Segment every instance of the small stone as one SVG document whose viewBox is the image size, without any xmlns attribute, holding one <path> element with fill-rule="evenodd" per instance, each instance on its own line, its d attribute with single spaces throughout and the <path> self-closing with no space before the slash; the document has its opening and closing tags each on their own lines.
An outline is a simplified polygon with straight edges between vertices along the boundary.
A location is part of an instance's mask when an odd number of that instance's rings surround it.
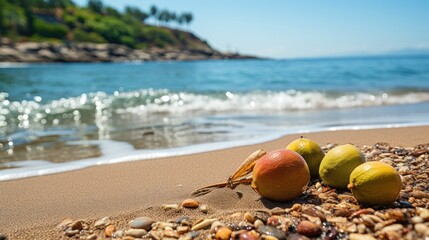
<svg viewBox="0 0 429 240">
<path fill-rule="evenodd" d="M 214 222 L 218 220 L 217 218 L 212 218 L 214 219 L 206 219 L 195 225 L 190 229 L 193 231 L 195 231 L 200 230 L 206 228 L 212 224 Z"/>
<path fill-rule="evenodd" d="M 119 231 L 115 231 L 112 236 L 114 238 L 119 238 L 123 236 L 124 235 L 124 231 L 122 230 L 117 230 Z"/>
<path fill-rule="evenodd" d="M 262 238 L 265 240 L 279 240 L 279 239 L 275 237 L 270 235 L 266 235 L 266 236 Z"/>
<path fill-rule="evenodd" d="M 197 208 L 200 204 L 199 202 L 193 199 L 187 199 L 183 201 L 181 205 L 182 206 L 186 208 Z"/>
<path fill-rule="evenodd" d="M 297 230 L 300 234 L 310 237 L 315 237 L 319 236 L 322 232 L 322 231 L 321 227 L 320 227 L 314 223 L 307 221 L 304 220 L 298 225 Z"/>
<path fill-rule="evenodd" d="M 422 191 L 416 190 L 414 191 L 413 191 L 411 195 L 415 198 L 418 199 L 424 198 L 428 198 L 429 196 L 429 194 Z"/>
<path fill-rule="evenodd" d="M 299 233 L 294 233 L 287 236 L 289 237 L 286 239 L 291 240 L 309 240 L 311 239 L 303 235 L 297 234 Z"/>
<path fill-rule="evenodd" d="M 254 217 L 251 213 L 247 212 L 244 214 L 244 219 L 249 222 L 252 223 L 256 222 L 255 221 L 255 218 Z"/>
<path fill-rule="evenodd" d="M 89 240 L 96 240 L 97 239 L 97 235 L 96 234 L 92 234 L 88 236 L 84 239 Z"/>
<path fill-rule="evenodd" d="M 276 216 L 272 216 L 268 218 L 267 221 L 267 225 L 276 226 L 278 226 L 280 223 L 279 218 Z"/>
<path fill-rule="evenodd" d="M 65 235 L 69 237 L 70 237 L 74 236 L 80 232 L 81 231 L 77 229 L 75 230 L 69 230 L 65 231 Z"/>
<path fill-rule="evenodd" d="M 413 224 L 422 223 L 424 222 L 423 218 L 422 218 L 419 216 L 415 216 L 410 219 L 410 220 Z"/>
<path fill-rule="evenodd" d="M 127 236 L 130 236 L 136 238 L 140 238 L 148 233 L 147 232 L 147 231 L 143 229 L 130 229 L 125 232 L 126 237 Z"/>
<path fill-rule="evenodd" d="M 143 229 L 147 231 L 150 231 L 154 222 L 151 218 L 145 217 L 140 217 L 133 220 L 129 223 L 130 227 L 134 229 Z"/>
<path fill-rule="evenodd" d="M 285 210 L 284 209 L 279 207 L 276 207 L 272 209 L 271 212 L 272 215 L 281 215 L 285 213 Z"/>
<path fill-rule="evenodd" d="M 226 224 L 222 222 L 218 221 L 216 221 L 212 223 L 211 226 L 211 232 L 215 233 L 213 232 L 215 232 L 222 227 L 226 226 Z"/>
<path fill-rule="evenodd" d="M 403 225 L 399 224 L 392 224 L 394 225 L 390 225 L 385 227 L 381 229 L 381 232 L 398 231 L 403 229 Z"/>
<path fill-rule="evenodd" d="M 275 237 L 280 240 L 286 240 L 286 236 L 284 232 L 274 227 L 270 226 L 264 226 L 266 225 L 258 227 L 258 233 L 259 231 L 262 235 L 263 234 Z"/>
<path fill-rule="evenodd" d="M 187 216 L 182 216 L 178 218 L 178 220 L 177 218 L 175 222 L 178 224 L 184 225 L 183 222 L 189 222 L 190 220 L 191 219 Z"/>
<path fill-rule="evenodd" d="M 162 238 L 175 238 L 175 239 L 179 238 L 179 233 L 176 232 L 172 230 L 164 230 L 163 235 L 165 236 Z"/>
<path fill-rule="evenodd" d="M 113 225 L 109 225 L 105 228 L 104 233 L 106 237 L 111 237 L 116 230 L 116 227 Z"/>
<path fill-rule="evenodd" d="M 164 210 L 168 210 L 172 209 L 175 210 L 179 210 L 180 208 L 178 204 L 164 204 L 160 207 Z"/>
<path fill-rule="evenodd" d="M 393 219 L 397 221 L 398 222 L 404 222 L 406 220 L 404 214 L 401 210 L 397 209 L 393 209 L 395 210 L 391 210 L 387 212 L 387 216 L 389 219 Z"/>
<path fill-rule="evenodd" d="M 0 234 L 0 240 L 7 240 L 7 236 L 2 234 Z"/>
<path fill-rule="evenodd" d="M 302 205 L 297 203 L 296 203 L 292 206 L 291 211 L 295 211 L 300 212 L 302 208 Z"/>
<path fill-rule="evenodd" d="M 419 224 L 415 224 L 414 227 L 415 231 L 420 234 L 424 235 L 427 232 L 428 228 L 425 224 L 421 223 L 417 223 Z"/>
<path fill-rule="evenodd" d="M 424 221 L 428 221 L 429 219 L 429 210 L 424 208 L 422 208 L 418 211 L 420 211 L 419 215 Z"/>
<path fill-rule="evenodd" d="M 190 227 L 188 226 L 178 226 L 176 229 L 178 233 L 182 235 L 183 234 L 188 233 L 190 231 Z"/>
<path fill-rule="evenodd" d="M 125 236 L 120 239 L 122 240 L 134 240 L 135 238 L 131 236 Z"/>
<path fill-rule="evenodd" d="M 60 229 L 64 230 L 67 226 L 73 222 L 73 220 L 69 218 L 66 218 L 57 225 L 57 228 Z"/>
<path fill-rule="evenodd" d="M 375 238 L 370 235 L 364 234 L 359 234 L 353 233 L 349 235 L 349 240 L 376 240 L 376 238 Z"/>
<path fill-rule="evenodd" d="M 207 214 L 208 212 L 208 206 L 205 204 L 201 204 L 199 208 L 202 213 Z"/>
<path fill-rule="evenodd" d="M 105 227 L 110 224 L 111 221 L 110 221 L 109 217 L 105 217 L 95 222 L 94 227 L 96 228 L 100 228 L 100 229 Z"/>
<path fill-rule="evenodd" d="M 260 239 L 256 236 L 246 231 L 247 232 L 244 232 L 240 233 L 239 238 L 239 240 L 256 240 Z"/>
<path fill-rule="evenodd" d="M 232 230 L 227 227 L 223 227 L 218 230 L 217 231 L 215 237 L 218 240 L 226 240 L 230 239 L 231 233 L 232 235 Z"/>
<path fill-rule="evenodd" d="M 83 227 L 82 220 L 78 220 L 72 223 L 71 224 L 70 226 L 72 230 L 79 230 L 79 231 L 83 229 Z"/>
<path fill-rule="evenodd" d="M 264 224 L 261 220 L 257 219 L 256 221 L 255 219 L 254 225 L 256 229 L 260 227 L 260 226 L 264 226 Z"/>
</svg>

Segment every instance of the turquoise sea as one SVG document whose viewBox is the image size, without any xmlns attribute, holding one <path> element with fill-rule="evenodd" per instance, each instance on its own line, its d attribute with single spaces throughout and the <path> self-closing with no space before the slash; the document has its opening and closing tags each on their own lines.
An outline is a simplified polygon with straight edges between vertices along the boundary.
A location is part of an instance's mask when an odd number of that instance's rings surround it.
<svg viewBox="0 0 429 240">
<path fill-rule="evenodd" d="M 20 64 L 0 63 L 0 180 L 12 179 L 47 174 L 103 164 L 185 154 L 237 146 L 269 140 L 291 133 L 326 130 L 425 125 L 429 124 L 429 56 L 382 56 L 376 57 L 326 58 L 312 59 L 210 61 L 180 62 L 138 62 L 116 63 Z"/>
</svg>

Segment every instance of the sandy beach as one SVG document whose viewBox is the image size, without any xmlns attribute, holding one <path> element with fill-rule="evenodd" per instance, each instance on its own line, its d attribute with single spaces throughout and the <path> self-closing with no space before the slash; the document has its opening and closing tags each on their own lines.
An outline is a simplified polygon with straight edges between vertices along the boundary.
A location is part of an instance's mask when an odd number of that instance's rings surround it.
<svg viewBox="0 0 429 240">
<path fill-rule="evenodd" d="M 264 201 L 247 185 L 242 185 L 235 189 L 220 189 L 195 199 L 208 206 L 208 213 L 204 214 L 197 210 L 184 209 L 180 212 L 161 210 L 161 204 L 181 203 L 185 199 L 190 198 L 193 190 L 206 185 L 227 180 L 229 176 L 249 154 L 258 149 L 263 149 L 267 151 L 282 148 L 301 135 L 289 135 L 277 140 L 260 144 L 177 157 L 98 166 L 76 171 L 31 178 L 0 182 L 0 234 L 4 234 L 10 239 L 68 239 L 56 226 L 65 218 L 95 221 L 107 215 L 118 228 L 125 227 L 129 220 L 141 216 L 151 217 L 156 220 L 165 221 L 186 215 L 194 219 L 211 216 L 218 216 L 244 210 L 272 208 L 276 206 L 291 207 L 294 201 L 282 204 Z M 360 147 L 377 143 L 387 143 L 392 146 L 411 147 L 429 142 L 429 126 L 362 130 L 348 130 L 321 132 L 304 134 L 306 138 L 311 138 L 323 146 L 329 143 L 340 144 L 351 143 Z"/>
</svg>

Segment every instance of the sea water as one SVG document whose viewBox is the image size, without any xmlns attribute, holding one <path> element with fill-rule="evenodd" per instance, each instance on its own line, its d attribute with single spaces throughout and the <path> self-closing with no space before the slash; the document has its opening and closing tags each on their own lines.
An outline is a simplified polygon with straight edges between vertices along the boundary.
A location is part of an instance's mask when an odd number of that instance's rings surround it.
<svg viewBox="0 0 429 240">
<path fill-rule="evenodd" d="M 382 57 L 365 57 L 277 60 L 254 60 L 170 62 L 84 63 L 52 64 L 0 64 L 0 180 L 4 180 L 55 173 L 97 165 L 181 155 L 268 141 L 289 133 L 302 133 L 327 130 L 425 125 L 429 123 L 429 56 L 386 56 Z"/>
</svg>

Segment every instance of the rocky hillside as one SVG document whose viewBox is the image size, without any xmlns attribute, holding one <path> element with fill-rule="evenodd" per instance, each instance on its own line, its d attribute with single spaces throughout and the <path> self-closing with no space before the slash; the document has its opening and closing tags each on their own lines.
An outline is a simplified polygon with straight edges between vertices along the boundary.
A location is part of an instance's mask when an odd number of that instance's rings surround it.
<svg viewBox="0 0 429 240">
<path fill-rule="evenodd" d="M 211 48 L 200 41 L 199 44 L 191 48 L 169 47 L 162 48 L 154 47 L 143 49 L 134 49 L 124 45 L 105 43 L 51 43 L 29 42 L 14 43 L 7 39 L 2 39 L 0 43 L 0 62 L 106 62 L 129 61 L 169 61 L 176 60 L 180 61 L 214 59 L 247 59 L 255 57 L 235 54 L 222 53 Z"/>
<path fill-rule="evenodd" d="M 165 10 L 159 11 L 153 6 L 148 13 L 136 7 L 128 7 L 122 12 L 103 4 L 101 0 L 89 0 L 87 6 L 78 6 L 71 0 L 58 0 L 54 1 L 38 0 L 0 0 L 0 62 L 75 62 L 145 60 L 182 60 L 248 58 L 234 54 L 221 53 L 211 48 L 207 42 L 186 31 L 180 30 L 183 24 L 189 24 L 193 19 L 192 14 L 187 12 L 179 14 Z M 150 25 L 145 22 L 151 18 L 157 25 Z"/>
</svg>

